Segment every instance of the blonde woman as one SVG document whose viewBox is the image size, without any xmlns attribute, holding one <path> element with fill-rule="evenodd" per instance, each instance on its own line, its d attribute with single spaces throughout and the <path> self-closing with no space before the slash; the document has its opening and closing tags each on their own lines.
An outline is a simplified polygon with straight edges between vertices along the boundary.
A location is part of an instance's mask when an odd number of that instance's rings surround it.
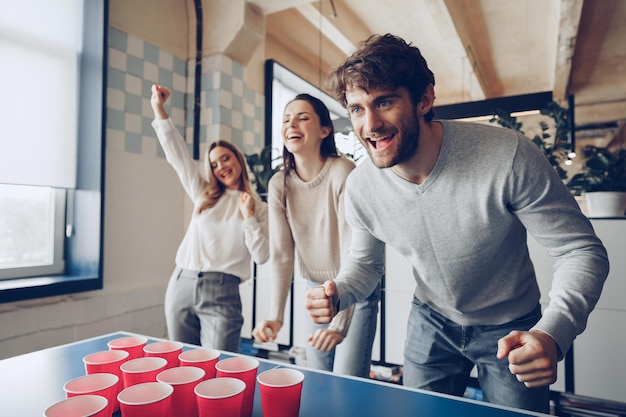
<svg viewBox="0 0 626 417">
<path fill-rule="evenodd" d="M 164 86 L 152 85 L 151 103 L 155 118 L 152 124 L 168 161 L 177 173 L 184 189 L 193 202 L 194 208 L 190 222 L 176 255 L 176 267 L 170 279 L 165 296 L 165 314 L 169 338 L 187 343 L 238 353 L 243 320 L 239 284 L 250 277 L 251 260 L 260 263 L 266 262 L 269 256 L 268 223 L 267 206 L 252 189 L 249 181 L 245 159 L 241 152 L 231 143 L 220 140 L 209 145 L 202 165 L 192 158 L 185 142 L 174 125 L 165 109 L 165 103 L 171 94 L 170 90 Z"/>
</svg>

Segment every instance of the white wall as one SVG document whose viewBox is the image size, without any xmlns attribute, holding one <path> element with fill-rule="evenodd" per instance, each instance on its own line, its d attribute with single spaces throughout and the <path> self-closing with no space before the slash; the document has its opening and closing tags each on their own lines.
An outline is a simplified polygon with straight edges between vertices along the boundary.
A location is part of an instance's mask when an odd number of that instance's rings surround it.
<svg viewBox="0 0 626 417">
<path fill-rule="evenodd" d="M 129 14 L 134 14 L 134 19 L 147 19 L 148 15 L 122 1 L 112 1 L 109 37 L 109 67 L 107 97 L 106 161 L 104 203 L 103 290 L 11 303 L 0 304 L 0 359 L 115 331 L 129 331 L 157 337 L 165 337 L 163 303 L 166 285 L 174 266 L 174 257 L 187 225 L 190 209 L 190 204 L 173 170 L 166 161 L 150 125 L 152 114 L 149 103 L 150 85 L 156 81 L 174 88 L 184 98 L 172 104 L 172 117 L 177 126 L 184 131 L 189 122 L 185 117 L 184 108 L 193 108 L 189 103 L 193 86 L 193 70 L 186 56 L 177 56 L 182 39 L 177 32 L 188 29 L 187 13 L 163 13 L 168 25 L 141 25 L 139 29 L 158 31 L 156 36 L 130 33 Z M 204 135 L 203 146 L 218 137 L 232 141 L 247 153 L 261 148 L 263 144 L 263 96 L 250 88 L 244 79 L 246 68 L 224 56 L 212 55 L 203 62 L 203 79 L 209 81 L 203 87 L 201 128 Z M 252 284 L 243 284 L 242 297 L 251 316 Z M 216 114 L 231 114 L 233 124 L 226 127 Z M 219 92 L 218 101 L 209 103 L 210 90 Z M 253 324 L 247 321 L 242 332 L 249 334 Z M 178 4 L 178 0 L 162 0 L 171 5 Z"/>
<path fill-rule="evenodd" d="M 610 265 L 610 271 L 601 296 L 590 316 L 585 331 L 574 342 L 574 389 L 576 394 L 624 402 L 626 398 L 626 385 L 623 380 L 626 373 L 626 362 L 623 358 L 623 348 L 626 344 L 626 304 L 623 300 L 626 290 L 626 258 L 625 254 L 626 220 L 592 219 L 593 227 L 607 249 Z M 548 295 L 552 275 L 553 261 L 533 239 L 529 237 L 529 247 L 536 271 L 542 294 L 542 305 L 546 305 L 549 300 Z"/>
</svg>

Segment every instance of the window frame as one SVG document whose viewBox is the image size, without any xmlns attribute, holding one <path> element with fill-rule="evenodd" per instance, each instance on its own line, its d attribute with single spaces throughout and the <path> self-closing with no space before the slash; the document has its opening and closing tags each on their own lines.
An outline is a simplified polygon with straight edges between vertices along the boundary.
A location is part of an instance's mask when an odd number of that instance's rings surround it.
<svg viewBox="0 0 626 417">
<path fill-rule="evenodd" d="M 67 191 L 64 189 L 51 188 L 52 195 L 53 215 L 53 255 L 52 264 L 31 266 L 26 266 L 11 268 L 0 268 L 0 280 L 20 278 L 62 273 L 65 271 L 64 240 L 66 225 L 65 217 L 66 209 L 66 201 Z"/>
<path fill-rule="evenodd" d="M 83 0 L 83 49 L 79 60 L 80 69 L 77 164 L 77 186 L 73 193 L 74 232 L 70 237 L 64 236 L 65 269 L 63 273 L 11 279 L 0 280 L 0 303 L 4 303 L 103 289 L 102 264 L 103 250 L 104 176 L 104 147 L 106 111 L 106 91 L 108 28 L 108 0 Z"/>
</svg>

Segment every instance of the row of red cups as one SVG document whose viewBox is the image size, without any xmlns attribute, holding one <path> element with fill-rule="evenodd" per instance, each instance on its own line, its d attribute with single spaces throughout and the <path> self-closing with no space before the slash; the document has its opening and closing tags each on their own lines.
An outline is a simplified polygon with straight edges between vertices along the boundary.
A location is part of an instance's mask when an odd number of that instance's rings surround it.
<svg viewBox="0 0 626 417">
<path fill-rule="evenodd" d="M 110 416 L 120 408 L 123 417 L 151 415 L 203 417 L 215 415 L 239 417 L 251 417 L 259 361 L 250 357 L 233 357 L 219 361 L 219 351 L 201 348 L 182 351 L 182 343 L 174 341 L 165 341 L 148 344 L 145 337 L 126 337 L 109 341 L 109 351 L 95 352 L 83 358 L 87 375 L 69 381 L 64 387 L 67 399 L 51 406 L 44 413 L 45 417 L 70 416 L 68 407 L 80 408 L 83 416 Z M 260 383 L 264 415 L 286 415 L 293 416 L 298 414 L 302 384 L 304 375 L 298 371 L 278 367 L 257 376 Z M 102 407 L 102 396 L 108 400 L 106 406 Z M 86 413 L 85 408 L 92 410 L 93 414 Z M 272 395 L 278 402 L 269 400 Z M 270 403 L 279 405 L 271 408 Z"/>
</svg>

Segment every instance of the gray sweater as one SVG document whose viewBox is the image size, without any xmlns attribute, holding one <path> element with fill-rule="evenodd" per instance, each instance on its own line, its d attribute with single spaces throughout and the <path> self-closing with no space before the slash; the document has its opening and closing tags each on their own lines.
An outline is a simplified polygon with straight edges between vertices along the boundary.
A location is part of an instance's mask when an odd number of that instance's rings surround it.
<svg viewBox="0 0 626 417">
<path fill-rule="evenodd" d="M 462 122 L 441 121 L 444 131 L 442 147 L 436 164 L 427 179 L 419 185 L 407 181 L 394 174 L 391 169 L 378 169 L 368 160 L 355 169 L 346 182 L 346 219 L 353 229 L 349 254 L 336 279 L 342 309 L 368 296 L 384 271 L 384 245 L 388 244 L 404 256 L 412 265 L 416 286 L 414 296 L 459 325 L 494 325 L 509 322 L 529 312 L 539 303 L 540 293 L 526 243 L 527 231 L 556 259 L 549 304 L 535 328 L 552 335 L 564 355 L 576 336 L 584 330 L 588 316 L 598 300 L 608 272 L 608 261 L 606 251 L 587 218 L 581 212 L 578 205 L 547 160 L 533 143 L 514 130 Z"/>
</svg>

